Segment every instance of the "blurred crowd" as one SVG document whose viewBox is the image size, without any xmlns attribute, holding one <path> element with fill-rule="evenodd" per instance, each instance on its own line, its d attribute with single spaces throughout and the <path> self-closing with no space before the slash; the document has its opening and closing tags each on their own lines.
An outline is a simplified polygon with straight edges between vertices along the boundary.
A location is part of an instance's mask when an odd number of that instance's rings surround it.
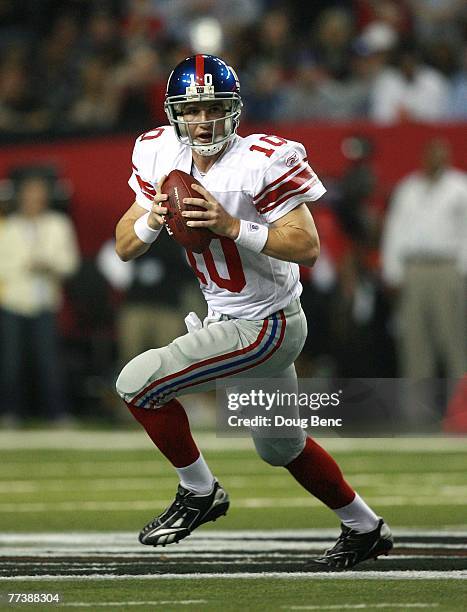
<svg viewBox="0 0 467 612">
<path fill-rule="evenodd" d="M 194 51 L 224 56 L 240 75 L 246 121 L 351 121 L 365 118 L 385 126 L 403 121 L 441 122 L 467 120 L 467 7 L 461 0 L 356 0 L 302 2 L 298 0 L 66 0 L 0 0 L 0 138 L 4 141 L 41 137 L 130 131 L 136 133 L 167 122 L 163 105 L 168 70 Z M 458 378 L 466 371 L 467 175 L 450 165 L 450 144 L 438 138 L 428 142 L 422 159 L 413 161 L 414 173 L 400 179 L 379 210 L 373 205 L 378 193 L 373 142 L 357 135 L 341 143 L 348 164 L 340 176 L 322 177 L 329 192 L 313 210 L 321 240 L 321 255 L 313 270 L 302 268 L 303 304 L 309 322 L 309 338 L 297 366 L 300 376 Z M 66 182 L 51 168 L 20 167 L 9 176 L 10 191 L 0 189 L 0 419 L 5 425 L 39 416 L 57 424 L 68 424 L 76 415 L 114 420 L 123 414 L 113 388 L 116 373 L 130 358 L 148 348 L 164 345 L 183 331 L 183 317 L 191 309 L 204 316 L 204 305 L 195 279 L 176 243 L 164 234 L 146 255 L 125 265 L 116 257 L 111 239 L 92 258 L 81 255 L 68 208 L 72 195 Z"/>
<path fill-rule="evenodd" d="M 312 210 L 320 235 L 321 253 L 313 269 L 301 268 L 302 302 L 310 327 L 306 344 L 296 366 L 300 377 L 393 378 L 461 380 L 467 369 L 467 174 L 450 164 L 450 143 L 437 137 L 428 141 L 417 168 L 395 184 L 383 215 L 376 215 L 371 203 L 377 189 L 372 142 L 363 137 L 353 137 L 341 143 L 349 162 L 339 177 L 323 177 L 329 193 Z M 204 318 L 206 307 L 196 279 L 179 245 L 164 232 L 155 247 L 135 261 L 123 263 L 116 255 L 114 241 L 110 237 L 93 257 L 80 255 L 74 227 L 68 213 L 70 191 L 49 166 L 20 166 L 12 176 L 11 197 L 0 212 L 0 424 L 14 425 L 26 418 L 45 418 L 51 423 L 68 426 L 75 416 L 114 421 L 125 417 L 122 406 L 114 391 L 114 379 L 123 365 L 146 349 L 163 346 L 186 331 L 182 320 L 190 310 Z M 440 420 L 439 410 L 426 410 L 427 400 L 412 401 L 410 413 L 416 419 L 418 410 L 431 420 Z"/>
<path fill-rule="evenodd" d="M 142 129 L 167 122 L 162 105 L 169 69 L 192 52 L 214 53 L 226 58 L 240 75 L 247 121 L 349 120 L 365 117 L 384 124 L 407 120 L 424 122 L 463 120 L 467 119 L 467 8 L 463 0 L 350 0 L 303 2 L 299 0 L 125 0 L 39 0 L 0 0 L 0 134 L 10 138 L 23 134 L 33 134 Z"/>
</svg>

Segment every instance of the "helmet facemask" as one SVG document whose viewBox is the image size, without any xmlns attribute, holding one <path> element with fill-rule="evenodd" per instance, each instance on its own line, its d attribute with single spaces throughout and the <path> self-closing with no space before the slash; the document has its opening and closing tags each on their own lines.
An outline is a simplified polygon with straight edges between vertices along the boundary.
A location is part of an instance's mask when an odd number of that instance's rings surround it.
<svg viewBox="0 0 467 612">
<path fill-rule="evenodd" d="M 212 156 L 219 152 L 234 136 L 238 127 L 242 104 L 239 94 L 235 92 L 221 93 L 214 93 L 214 88 L 208 85 L 201 87 L 187 87 L 187 95 L 172 96 L 167 98 L 165 104 L 165 110 L 170 123 L 174 128 L 179 141 L 189 146 L 202 156 Z M 183 111 L 184 107 L 190 104 L 200 102 L 221 102 L 224 108 L 224 115 L 218 118 L 201 121 L 185 121 Z M 213 135 L 210 143 L 198 143 L 194 140 L 189 128 L 198 125 L 206 125 Z M 219 131 L 219 126 L 223 127 Z"/>
</svg>

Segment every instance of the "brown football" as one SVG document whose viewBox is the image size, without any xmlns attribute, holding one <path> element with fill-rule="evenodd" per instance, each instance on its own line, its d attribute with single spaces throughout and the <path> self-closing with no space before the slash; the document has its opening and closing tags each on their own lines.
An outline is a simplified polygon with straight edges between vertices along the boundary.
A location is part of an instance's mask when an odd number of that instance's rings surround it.
<svg viewBox="0 0 467 612">
<path fill-rule="evenodd" d="M 168 233 L 179 243 L 186 249 L 197 253 L 201 253 L 208 247 L 210 242 L 216 235 L 207 228 L 191 228 L 186 225 L 186 220 L 181 213 L 185 210 L 204 210 L 202 207 L 188 204 L 184 204 L 183 199 L 188 197 L 193 198 L 199 198 L 203 196 L 191 188 L 191 183 L 200 184 L 194 177 L 180 170 L 172 170 L 168 175 L 162 186 L 162 191 L 168 195 L 168 200 L 162 203 L 168 210 L 165 216 L 165 221 Z"/>
</svg>

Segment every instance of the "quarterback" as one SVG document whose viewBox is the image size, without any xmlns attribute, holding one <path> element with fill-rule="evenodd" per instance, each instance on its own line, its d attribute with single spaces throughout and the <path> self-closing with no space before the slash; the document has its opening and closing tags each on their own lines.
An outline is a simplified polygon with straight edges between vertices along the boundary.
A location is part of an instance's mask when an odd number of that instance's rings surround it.
<svg viewBox="0 0 467 612">
<path fill-rule="evenodd" d="M 141 544 L 158 546 L 180 541 L 201 525 L 227 513 L 230 497 L 212 474 L 191 433 L 187 415 L 178 398 L 188 393 L 213 389 L 216 379 L 241 376 L 282 378 L 293 383 L 296 379 L 294 364 L 305 342 L 308 327 L 299 299 L 301 291 L 298 264 L 312 267 L 319 254 L 319 238 L 307 204 L 320 198 L 326 190 L 310 166 L 303 145 L 275 135 L 254 134 L 244 138 L 236 134 L 242 107 L 239 82 L 234 70 L 218 57 L 198 54 L 179 63 L 168 79 L 165 107 L 170 125 L 156 128 L 137 138 L 133 154 L 133 170 L 129 183 L 135 193 L 135 200 L 116 227 L 116 250 L 121 259 L 128 261 L 146 252 L 157 239 L 167 212 L 162 184 L 171 170 L 177 169 L 192 175 L 203 186 L 191 185 L 198 197 L 185 199 L 185 203 L 198 205 L 201 209 L 183 212 L 189 227 L 208 228 L 216 237 L 202 254 L 187 251 L 187 257 L 207 302 L 208 314 L 202 323 L 193 316 L 187 318 L 188 333 L 161 348 L 151 349 L 135 357 L 122 370 L 115 386 L 133 415 L 177 472 L 180 483 L 173 503 L 140 531 Z M 330 569 L 347 569 L 364 560 L 389 552 L 393 545 L 389 528 L 347 483 L 334 459 L 297 425 L 294 438 L 265 438 L 251 433 L 258 455 L 271 465 L 284 467 L 310 494 L 316 496 L 340 518 L 342 531 L 335 545 L 314 562 Z"/>
</svg>

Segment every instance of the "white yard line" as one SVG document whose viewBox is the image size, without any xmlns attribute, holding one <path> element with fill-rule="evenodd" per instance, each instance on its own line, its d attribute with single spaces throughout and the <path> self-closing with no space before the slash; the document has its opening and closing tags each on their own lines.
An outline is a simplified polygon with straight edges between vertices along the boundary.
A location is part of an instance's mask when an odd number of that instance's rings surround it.
<svg viewBox="0 0 467 612">
<path fill-rule="evenodd" d="M 307 578 L 307 579 L 346 580 L 467 580 L 467 571 L 462 570 L 450 571 L 395 571 L 351 571 L 339 573 L 317 572 L 293 572 L 289 573 L 275 572 L 259 572 L 255 573 L 239 572 L 226 574 L 222 573 L 195 573 L 175 574 L 171 573 L 161 574 L 124 575 L 120 574 L 95 574 L 83 576 L 69 575 L 30 575 L 10 577 L 0 577 L 0 582 L 17 581 L 37 582 L 52 581 L 88 581 L 97 580 L 101 581 L 110 580 L 175 580 L 236 579 L 284 579 L 293 580 Z"/>
<path fill-rule="evenodd" d="M 208 600 L 200 599 L 195 600 L 171 600 L 149 601 L 131 601 L 109 602 L 71 602 L 56 604 L 59 607 L 65 606 L 66 607 L 111 607 L 115 608 L 122 607 L 148 605 L 154 606 L 171 605 L 189 605 L 204 604 L 208 603 Z"/>
<path fill-rule="evenodd" d="M 217 557 L 228 552 L 231 559 L 234 554 L 244 555 L 247 549 L 251 557 L 264 554 L 273 555 L 285 554 L 289 551 L 294 551 L 294 558 L 301 554 L 308 556 L 312 550 L 323 550 L 333 543 L 338 533 L 338 529 L 323 529 L 325 530 L 275 531 L 212 531 L 195 534 L 174 547 L 158 551 L 148 547 L 141 546 L 137 540 L 136 533 L 126 532 L 90 533 L 0 534 L 0 559 L 11 556 L 24 557 L 41 555 L 50 559 L 66 557 L 85 558 L 91 555 L 100 558 L 119 555 L 129 559 L 138 558 L 156 559 L 162 554 L 170 560 L 192 555 L 199 559 Z M 404 558 L 411 558 L 410 549 L 424 549 L 428 551 L 435 549 L 440 552 L 455 550 L 463 550 L 467 548 L 467 532 L 412 530 L 395 529 L 396 540 L 403 537 L 431 537 L 435 542 L 429 543 L 412 541 L 404 542 L 398 541 L 398 546 L 408 550 Z M 451 544 L 446 544 L 443 540 L 446 536 L 456 540 Z M 402 557 L 389 556 L 389 560 Z"/>
<path fill-rule="evenodd" d="M 399 608 L 403 609 L 420 608 L 424 609 L 429 608 L 435 608 L 440 605 L 437 603 L 381 603 L 373 604 L 369 603 L 353 604 L 325 605 L 294 605 L 282 606 L 283 609 L 290 610 L 347 610 L 372 609 L 381 609 L 388 608 L 392 609 Z"/>
<path fill-rule="evenodd" d="M 40 502 L 16 502 L 0 503 L 0 513 L 44 513 L 85 511 L 98 512 L 110 511 L 117 512 L 125 511 L 150 510 L 156 512 L 164 507 L 162 501 L 147 500 L 101 501 Z M 438 496 L 434 498 L 430 496 L 393 496 L 389 492 L 387 496 L 366 495 L 367 501 L 376 506 L 385 507 L 415 506 L 419 507 L 444 506 L 462 506 L 467 505 L 467 495 L 448 496 L 444 497 Z M 321 501 L 311 497 L 255 497 L 236 500 L 235 508 L 263 509 L 270 508 L 294 508 L 321 507 Z"/>
<path fill-rule="evenodd" d="M 95 431 L 70 431 L 37 430 L 33 431 L 0 431 L 0 447 L 4 450 L 26 449 L 105 450 L 149 450 L 153 448 L 140 431 L 121 431 L 117 432 Z M 412 453 L 423 451 L 449 452 L 466 451 L 466 438 L 455 436 L 432 436 L 434 437 L 402 438 L 318 438 L 330 451 L 353 452 L 358 450 L 365 451 L 398 451 Z M 213 433 L 196 433 L 196 438 L 201 447 L 206 450 L 227 451 L 251 450 L 253 446 L 249 437 L 221 437 Z"/>
<path fill-rule="evenodd" d="M 96 477 L 91 479 L 85 478 L 34 480 L 21 479 L 17 480 L 0 480 L 0 493 L 19 493 L 75 491 L 79 489 L 100 491 L 117 490 L 135 490 L 148 491 L 148 479 L 128 476 L 120 478 L 104 478 Z M 454 472 L 422 473 L 397 474 L 393 475 L 381 472 L 377 472 L 370 474 L 358 474 L 352 475 L 352 483 L 356 486 L 371 486 L 378 489 L 387 490 L 389 483 L 393 478 L 395 482 L 391 483 L 391 491 L 395 493 L 407 490 L 412 491 L 414 484 L 424 485 L 424 495 L 439 494 L 440 490 L 443 494 L 450 495 L 460 492 L 467 494 L 467 486 L 460 484 L 446 484 L 446 479 L 465 477 L 465 469 Z M 287 481 L 287 474 L 279 473 L 260 477 L 262 487 L 277 489 L 283 488 Z M 243 476 L 227 476 L 223 478 L 229 488 L 244 488 L 251 489 L 251 477 Z M 173 488 L 178 481 L 174 475 L 157 475 L 157 485 L 159 490 L 165 488 Z"/>
<path fill-rule="evenodd" d="M 213 545 L 223 540 L 227 542 L 229 547 L 237 542 L 247 547 L 252 542 L 269 542 L 282 537 L 284 541 L 276 541 L 277 545 L 295 544 L 302 538 L 334 538 L 340 529 L 336 528 L 323 529 L 277 530 L 212 530 L 203 533 L 199 532 L 193 534 L 188 541 L 195 548 L 201 543 Z M 95 546 L 114 547 L 117 543 L 131 545 L 135 543 L 135 533 L 130 531 L 89 532 L 73 532 L 16 533 L 0 533 L 0 545 L 24 543 L 28 545 L 35 544 L 46 544 L 52 546 L 67 544 L 75 546 Z M 457 530 L 451 528 L 445 529 L 399 528 L 393 529 L 395 537 L 465 538 L 467 541 L 467 526 L 463 525 Z M 138 544 L 138 550 L 147 550 Z M 177 547 L 184 546 L 183 541 Z M 294 541 L 286 541 L 292 537 Z"/>
<path fill-rule="evenodd" d="M 62 557 L 79 558 L 85 558 L 90 556 L 107 557 L 122 555 L 130 562 L 135 558 L 141 563 L 164 556 L 168 562 L 177 563 L 178 558 L 193 554 L 201 565 L 210 564 L 210 560 L 228 551 L 230 561 L 235 562 L 235 553 L 249 551 L 250 564 L 255 564 L 255 555 L 279 556 L 289 550 L 309 552 L 312 547 L 326 548 L 328 541 L 323 539 L 329 537 L 332 542 L 337 530 L 295 530 L 257 531 L 253 530 L 235 531 L 214 531 L 204 534 L 195 535 L 172 550 L 156 551 L 141 546 L 137 543 L 135 534 L 130 532 L 91 533 L 0 534 L 0 558 L 12 556 L 27 557 L 45 555 L 49 560 L 42 564 L 43 568 L 55 566 L 54 557 L 61 557 L 62 575 L 27 575 L 11 577 L 1 576 L 0 582 L 19 581 L 37 582 L 52 581 L 133 580 L 200 579 L 256 579 L 260 578 L 295 579 L 399 580 L 467 580 L 467 570 L 441 571 L 384 570 L 385 562 L 397 559 L 410 559 L 413 555 L 394 556 L 380 559 L 380 571 L 353 571 L 341 573 L 315 572 L 234 572 L 229 574 L 214 572 L 205 573 L 129 574 L 104 574 L 98 561 L 89 562 L 86 569 L 96 572 L 90 575 L 69 574 L 71 565 Z M 459 549 L 466 548 L 461 539 L 467 539 L 467 531 L 445 531 L 402 529 L 395 533 L 396 537 L 437 537 L 441 540 L 432 544 L 411 542 L 401 543 L 400 546 L 408 548 L 434 548 L 442 550 L 449 547 Z M 459 538 L 459 542 L 448 545 L 441 541 L 443 537 Z M 114 571 L 115 562 L 110 559 L 105 565 L 110 571 Z M 417 558 L 432 558 L 428 553 Z M 287 540 L 287 536 L 293 536 L 293 540 Z M 300 542 L 300 537 L 308 539 Z M 24 570 L 30 573 L 31 569 Z"/>
<path fill-rule="evenodd" d="M 0 567 L 3 557 L 15 557 L 17 564 L 20 557 L 42 556 L 47 557 L 47 561 L 41 560 L 34 564 L 40 566 L 65 565 L 76 565 L 81 567 L 82 562 L 88 560 L 91 555 L 93 559 L 107 559 L 112 556 L 118 556 L 129 562 L 146 563 L 152 560 L 158 561 L 158 556 L 164 555 L 171 562 L 192 557 L 194 562 L 201 564 L 212 564 L 213 558 L 218 562 L 223 561 L 232 563 L 240 561 L 245 562 L 245 555 L 249 558 L 248 565 L 256 563 L 264 564 L 263 560 L 256 561 L 254 557 L 263 557 L 267 555 L 267 559 L 282 560 L 293 563 L 299 560 L 309 560 L 315 550 L 323 550 L 334 542 L 322 542 L 309 543 L 305 546 L 290 548 L 293 552 L 292 558 L 288 549 L 284 547 L 283 552 L 277 552 L 277 547 L 266 546 L 261 550 L 253 550 L 249 547 L 247 553 L 244 549 L 238 549 L 238 554 L 232 554 L 232 550 L 225 547 L 215 552 L 205 552 L 201 549 L 182 551 L 177 546 L 177 551 L 160 552 L 149 551 L 145 553 L 128 552 L 116 549 L 103 553 L 96 550 L 87 550 L 83 552 L 69 549 L 52 552 L 48 549 L 23 549 L 5 548 L 0 551 Z M 460 556 L 454 555 L 423 555 L 419 554 L 413 555 L 402 555 L 398 554 L 385 557 L 379 557 L 379 561 L 386 562 L 412 559 L 435 560 L 457 560 Z M 117 565 L 121 562 L 107 562 L 106 567 Z M 64 557 L 70 557 L 74 561 L 63 561 Z M 94 566 L 102 565 L 102 562 L 93 562 Z M 28 560 L 26 563 L 31 566 L 32 562 Z M 297 553 L 296 550 L 302 550 L 302 553 Z M 54 559 L 61 559 L 55 563 Z M 142 559 L 147 556 L 147 560 Z"/>
</svg>

